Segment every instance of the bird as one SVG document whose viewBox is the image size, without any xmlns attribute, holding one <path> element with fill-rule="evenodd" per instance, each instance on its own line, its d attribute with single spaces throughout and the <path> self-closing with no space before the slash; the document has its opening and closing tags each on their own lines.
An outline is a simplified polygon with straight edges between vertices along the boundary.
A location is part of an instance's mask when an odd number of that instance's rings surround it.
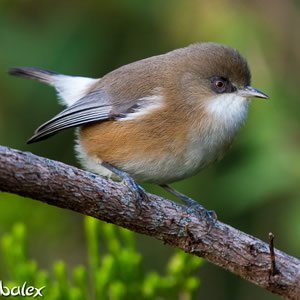
<svg viewBox="0 0 300 300">
<path fill-rule="evenodd" d="M 201 216 L 206 216 L 209 221 L 216 219 L 215 212 L 206 210 L 200 203 L 172 188 L 170 184 L 195 174 L 221 159 L 230 147 L 236 135 L 246 120 L 250 101 L 253 97 L 267 99 L 267 95 L 251 86 L 251 73 L 246 59 L 235 49 L 225 45 L 211 42 L 204 42 L 194 44 L 124 65 L 99 78 L 66 75 L 34 67 L 16 67 L 9 70 L 11 75 L 37 80 L 56 88 L 60 101 L 66 108 L 36 129 L 35 133 L 27 142 L 32 143 L 40 141 L 68 128 L 78 127 L 76 133 L 75 150 L 83 168 L 100 175 L 113 179 L 120 178 L 135 194 L 139 202 L 145 199 L 145 191 L 138 182 L 147 182 L 157 184 L 182 200 L 189 207 L 197 209 Z"/>
</svg>

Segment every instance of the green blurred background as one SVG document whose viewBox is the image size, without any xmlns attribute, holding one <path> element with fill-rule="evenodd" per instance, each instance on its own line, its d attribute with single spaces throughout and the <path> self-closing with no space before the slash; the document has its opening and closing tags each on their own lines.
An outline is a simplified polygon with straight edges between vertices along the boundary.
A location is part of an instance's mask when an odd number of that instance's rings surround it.
<svg viewBox="0 0 300 300">
<path fill-rule="evenodd" d="M 276 246 L 294 256 L 300 256 L 299 236 L 300 228 L 300 109 L 299 100 L 300 82 L 299 78 L 300 60 L 300 6 L 297 0 L 276 1 L 264 0 L 247 1 L 225 0 L 152 1 L 130 0 L 97 1 L 61 0 L 44 1 L 24 0 L 0 0 L 0 144 L 23 150 L 78 166 L 73 153 L 73 131 L 69 130 L 40 143 L 29 145 L 24 144 L 35 128 L 58 112 L 61 108 L 57 103 L 54 90 L 36 82 L 16 79 L 8 76 L 5 71 L 12 66 L 37 66 L 67 74 L 99 77 L 121 65 L 153 55 L 158 54 L 199 41 L 215 41 L 237 48 L 248 60 L 252 71 L 253 85 L 269 95 L 269 101 L 253 100 L 248 121 L 238 136 L 230 153 L 219 163 L 196 176 L 174 184 L 176 188 L 201 202 L 204 206 L 217 212 L 219 219 L 266 241 L 270 230 L 276 235 Z M 77 214 L 16 196 L 2 193 L 0 197 L 0 235 L 9 230 L 14 222 L 21 221 L 27 225 L 30 238 L 30 253 L 42 266 L 47 267 L 56 259 L 63 259 L 71 266 L 85 261 L 83 238 L 82 216 Z M 280 299 L 275 296 L 207 262 L 199 273 L 202 282 L 199 292 L 199 299 Z M 169 247 L 148 237 L 138 236 L 138 245 L 144 256 L 145 268 L 159 270 L 171 251 Z M 167 196 L 160 189 L 147 185 L 147 190 Z M 7 272 L 0 263 L 0 279 Z"/>
</svg>

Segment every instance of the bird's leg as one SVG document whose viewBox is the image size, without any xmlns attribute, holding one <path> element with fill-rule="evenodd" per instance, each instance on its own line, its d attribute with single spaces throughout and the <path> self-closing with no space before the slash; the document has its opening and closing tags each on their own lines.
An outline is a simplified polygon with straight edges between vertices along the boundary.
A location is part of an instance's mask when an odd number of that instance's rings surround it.
<svg viewBox="0 0 300 300">
<path fill-rule="evenodd" d="M 140 205 L 141 201 L 148 200 L 148 198 L 146 192 L 131 176 L 127 173 L 121 170 L 106 162 L 101 162 L 101 165 L 121 178 L 123 183 L 128 186 L 128 187 L 134 194 L 136 198 L 138 205 Z"/>
<path fill-rule="evenodd" d="M 170 186 L 166 184 L 160 184 L 161 187 L 181 200 L 190 208 L 196 211 L 200 214 L 201 217 L 205 217 L 210 226 L 211 226 L 216 222 L 217 218 L 216 212 L 205 209 L 204 207 L 194 200 L 183 194 L 179 192 Z"/>
</svg>

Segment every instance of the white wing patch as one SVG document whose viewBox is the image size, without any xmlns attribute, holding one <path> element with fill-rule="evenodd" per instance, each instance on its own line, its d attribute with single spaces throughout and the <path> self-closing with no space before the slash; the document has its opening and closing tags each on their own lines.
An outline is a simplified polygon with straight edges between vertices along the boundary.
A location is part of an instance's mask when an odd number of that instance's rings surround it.
<svg viewBox="0 0 300 300">
<path fill-rule="evenodd" d="M 153 96 L 148 96 L 138 99 L 137 104 L 138 104 L 137 108 L 133 108 L 133 112 L 128 113 L 125 117 L 118 119 L 121 121 L 125 121 L 134 120 L 138 118 L 142 117 L 159 109 L 162 107 L 164 100 L 163 96 L 159 95 L 151 95 Z"/>
</svg>

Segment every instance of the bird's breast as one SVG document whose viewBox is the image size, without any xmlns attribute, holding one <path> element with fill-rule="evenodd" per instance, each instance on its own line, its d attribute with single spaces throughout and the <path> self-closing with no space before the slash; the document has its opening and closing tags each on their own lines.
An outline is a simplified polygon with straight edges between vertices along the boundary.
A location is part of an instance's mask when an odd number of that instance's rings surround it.
<svg viewBox="0 0 300 300">
<path fill-rule="evenodd" d="M 100 165 L 101 161 L 106 161 L 128 173 L 137 180 L 158 183 L 168 183 L 179 180 L 194 174 L 201 169 L 222 157 L 243 122 L 231 115 L 220 117 L 210 112 L 191 118 L 183 114 L 177 114 L 177 119 L 170 119 L 168 112 L 162 112 L 153 119 L 150 115 L 137 120 L 110 121 L 91 125 L 82 128 L 79 138 L 79 144 L 77 148 L 81 160 L 86 168 L 102 175 L 109 175 Z"/>
<path fill-rule="evenodd" d="M 194 174 L 209 165 L 221 159 L 230 147 L 237 133 L 247 118 L 248 106 L 248 101 L 244 98 L 230 94 L 225 95 L 220 95 L 210 99 L 205 108 L 201 112 L 201 117 L 197 118 L 197 115 L 190 118 L 194 120 L 187 129 L 186 147 L 183 155 L 182 166 L 186 177 Z"/>
</svg>

